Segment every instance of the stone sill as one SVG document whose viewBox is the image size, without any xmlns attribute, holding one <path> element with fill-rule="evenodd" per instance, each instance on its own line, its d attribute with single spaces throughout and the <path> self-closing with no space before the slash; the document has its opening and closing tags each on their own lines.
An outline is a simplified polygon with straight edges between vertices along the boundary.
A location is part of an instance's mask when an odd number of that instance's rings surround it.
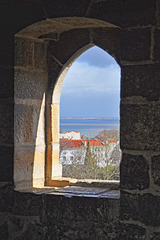
<svg viewBox="0 0 160 240">
<path fill-rule="evenodd" d="M 85 179 L 81 180 L 65 178 L 57 178 L 52 181 L 64 182 L 69 181 L 69 185 L 68 186 L 60 187 L 55 187 L 48 186 L 41 188 L 36 188 L 21 190 L 21 192 L 31 192 L 37 194 L 49 194 L 63 196 L 68 197 L 70 198 L 75 196 L 80 197 L 88 197 L 101 198 L 118 199 L 120 198 L 119 183 L 119 181 L 111 181 L 101 180 Z"/>
</svg>

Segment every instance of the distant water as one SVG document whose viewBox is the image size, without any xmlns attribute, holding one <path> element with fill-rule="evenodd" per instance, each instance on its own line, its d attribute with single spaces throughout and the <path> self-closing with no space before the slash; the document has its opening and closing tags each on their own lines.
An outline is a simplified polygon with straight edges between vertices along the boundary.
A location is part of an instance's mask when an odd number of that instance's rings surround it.
<svg viewBox="0 0 160 240">
<path fill-rule="evenodd" d="M 119 119 L 115 118 L 61 118 L 60 121 L 60 128 L 65 131 L 77 131 L 81 133 L 79 134 L 83 134 L 90 138 L 95 136 L 101 131 L 107 129 L 105 130 L 114 129 L 119 130 Z"/>
</svg>

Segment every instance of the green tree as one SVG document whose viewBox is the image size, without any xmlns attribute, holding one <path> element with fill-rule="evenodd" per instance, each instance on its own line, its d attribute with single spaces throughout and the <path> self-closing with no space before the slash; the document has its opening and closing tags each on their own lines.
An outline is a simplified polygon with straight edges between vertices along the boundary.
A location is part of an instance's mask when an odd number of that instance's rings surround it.
<svg viewBox="0 0 160 240">
<path fill-rule="evenodd" d="M 97 177 L 97 166 L 96 157 L 94 153 L 95 152 L 92 152 L 89 142 L 90 141 L 88 141 L 86 149 L 86 153 L 84 163 L 85 172 L 86 178 L 96 179 Z"/>
</svg>

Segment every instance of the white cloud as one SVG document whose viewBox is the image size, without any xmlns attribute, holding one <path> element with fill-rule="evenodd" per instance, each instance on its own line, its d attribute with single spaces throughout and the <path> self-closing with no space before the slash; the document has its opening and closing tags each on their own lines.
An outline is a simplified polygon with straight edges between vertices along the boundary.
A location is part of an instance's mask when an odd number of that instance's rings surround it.
<svg viewBox="0 0 160 240">
<path fill-rule="evenodd" d="M 118 65 L 109 65 L 108 67 L 104 68 L 97 67 L 86 64 L 88 63 L 78 62 L 76 61 L 71 67 L 68 72 L 63 84 L 62 89 L 62 94 L 74 94 L 72 95 L 80 94 L 81 96 L 88 93 L 91 94 L 109 94 L 109 95 L 114 93 L 120 94 L 120 69 Z"/>
</svg>

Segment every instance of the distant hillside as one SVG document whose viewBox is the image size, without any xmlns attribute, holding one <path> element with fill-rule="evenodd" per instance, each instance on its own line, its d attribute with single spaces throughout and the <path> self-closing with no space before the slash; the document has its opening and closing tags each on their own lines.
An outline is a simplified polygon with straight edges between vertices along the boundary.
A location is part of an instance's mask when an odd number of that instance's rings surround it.
<svg viewBox="0 0 160 240">
<path fill-rule="evenodd" d="M 101 131 L 93 138 L 105 140 L 110 139 L 119 140 L 119 131 L 117 130 L 105 130 Z"/>
</svg>

